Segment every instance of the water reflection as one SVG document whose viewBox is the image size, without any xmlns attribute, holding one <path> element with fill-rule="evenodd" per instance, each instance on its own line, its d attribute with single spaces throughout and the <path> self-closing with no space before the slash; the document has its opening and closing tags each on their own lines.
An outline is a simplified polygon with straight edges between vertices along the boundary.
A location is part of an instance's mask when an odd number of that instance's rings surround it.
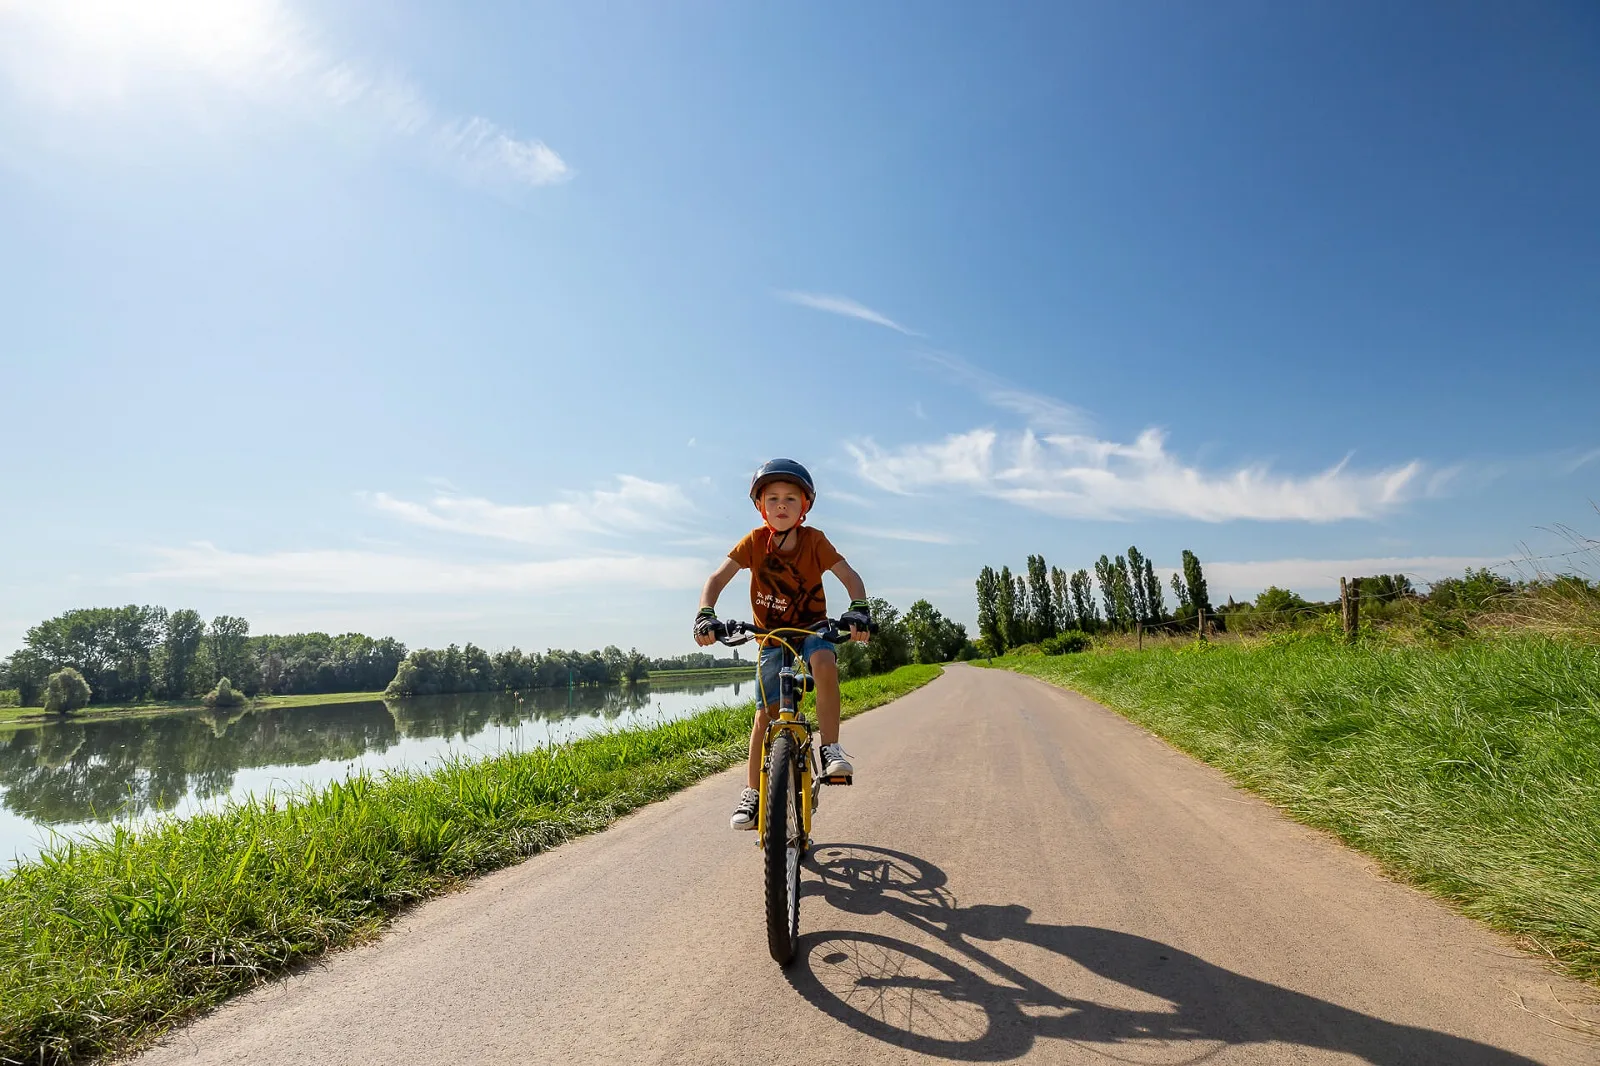
<svg viewBox="0 0 1600 1066">
<path fill-rule="evenodd" d="M 565 739 L 611 725 L 678 717 L 710 704 L 748 697 L 748 684 L 660 684 L 650 686 L 425 697 L 406 700 L 227 712 L 177 712 L 156 717 L 53 722 L 0 731 L 0 804 L 10 816 L 11 831 L 0 825 L 0 866 L 15 852 L 37 850 L 18 838 L 14 822 L 51 826 L 129 819 L 169 811 L 183 812 L 242 790 L 239 778 L 282 780 L 302 783 L 339 778 L 351 768 L 380 769 L 426 765 L 434 758 L 460 752 L 479 754 Z"/>
</svg>

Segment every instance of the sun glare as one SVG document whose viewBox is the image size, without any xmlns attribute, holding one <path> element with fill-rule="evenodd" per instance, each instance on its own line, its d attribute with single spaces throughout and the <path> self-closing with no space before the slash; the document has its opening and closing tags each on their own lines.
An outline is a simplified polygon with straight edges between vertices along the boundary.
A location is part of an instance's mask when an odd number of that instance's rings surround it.
<svg viewBox="0 0 1600 1066">
<path fill-rule="evenodd" d="M 276 76 L 289 76 L 310 59 L 300 24 L 278 0 L 0 0 L 0 36 L 11 38 L 11 47 L 0 51 L 0 60 L 38 88 L 71 98 L 106 93 L 119 96 L 139 88 L 142 82 L 167 76 L 198 73 L 238 87 L 261 86 Z"/>
</svg>

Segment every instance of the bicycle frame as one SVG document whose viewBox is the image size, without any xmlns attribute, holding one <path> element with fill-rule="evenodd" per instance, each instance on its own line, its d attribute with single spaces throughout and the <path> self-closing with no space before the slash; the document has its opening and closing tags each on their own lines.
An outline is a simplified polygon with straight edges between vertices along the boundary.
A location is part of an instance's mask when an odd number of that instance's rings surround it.
<svg viewBox="0 0 1600 1066">
<path fill-rule="evenodd" d="M 763 713 L 773 706 L 776 713 L 765 723 L 756 810 L 757 845 L 763 856 L 766 895 L 765 910 L 769 951 L 781 966 L 793 960 L 799 941 L 800 868 L 810 848 L 813 816 L 822 783 L 851 784 L 852 775 L 845 773 L 824 780 L 819 777 L 818 753 L 812 745 L 813 728 L 801 709 L 805 692 L 816 687 L 803 655 L 785 636 L 818 637 L 836 644 L 840 636 L 838 624 L 829 618 L 810 628 L 788 627 L 764 628 L 733 620 L 723 623 L 722 643 L 733 645 L 757 638 L 764 651 L 772 646 L 782 650 L 776 705 L 770 702 L 758 655 L 758 701 Z M 861 627 L 852 625 L 852 635 Z"/>
<path fill-rule="evenodd" d="M 779 671 L 779 709 L 777 717 L 770 721 L 765 732 L 759 786 L 760 797 L 757 812 L 757 847 L 763 847 L 766 839 L 768 814 L 767 803 L 771 748 L 775 737 L 786 732 L 792 734 L 798 758 L 800 779 L 801 853 L 808 851 L 812 829 L 812 814 L 816 802 L 815 755 L 811 743 L 813 731 L 801 708 L 804 692 L 815 687 L 803 659 L 796 649 L 776 632 L 791 632 L 808 636 L 814 635 L 811 630 L 795 629 L 770 632 L 762 635 L 783 647 L 785 664 Z M 764 692 L 758 692 L 758 702 L 763 706 Z"/>
</svg>

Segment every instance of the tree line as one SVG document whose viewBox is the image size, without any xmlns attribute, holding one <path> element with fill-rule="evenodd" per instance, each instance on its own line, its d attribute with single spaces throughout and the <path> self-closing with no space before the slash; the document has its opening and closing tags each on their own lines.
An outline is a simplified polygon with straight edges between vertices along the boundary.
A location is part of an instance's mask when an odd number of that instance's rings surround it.
<svg viewBox="0 0 1600 1066">
<path fill-rule="evenodd" d="M 471 643 L 410 651 L 395 638 L 315 633 L 252 636 L 246 618 L 222 614 L 207 622 L 195 610 L 129 605 L 73 610 L 29 628 L 22 648 L 0 662 L 0 695 L 13 690 L 22 706 L 35 706 L 50 690 L 51 679 L 69 670 L 80 674 L 88 692 L 54 704 L 66 709 L 80 705 L 195 698 L 214 691 L 224 678 L 246 696 L 379 691 L 402 695 L 515 691 L 642 682 L 653 672 L 755 665 L 736 648 L 728 658 L 701 651 L 657 659 L 613 646 L 587 652 L 552 649 L 541 654 L 512 649 L 491 653 Z M 880 630 L 870 645 L 848 644 L 839 649 L 841 672 L 847 678 L 889 671 L 910 662 L 942 662 L 976 653 L 963 625 L 946 618 L 926 600 L 920 600 L 904 615 L 882 598 L 871 601 Z M 70 674 L 55 685 L 76 684 Z"/>
<path fill-rule="evenodd" d="M 87 701 L 94 704 L 196 698 L 214 690 L 223 678 L 247 696 L 380 691 L 395 681 L 409 655 L 399 640 L 351 633 L 336 636 L 318 632 L 251 636 L 247 619 L 221 614 L 207 623 L 193 610 L 130 605 L 123 607 L 72 610 L 30 628 L 23 647 L 0 662 L 0 690 L 14 690 L 21 705 L 33 706 L 46 697 L 51 678 L 68 670 L 76 671 L 88 686 Z M 585 653 L 554 651 L 540 657 L 513 650 L 492 655 L 470 645 L 411 653 L 412 672 L 420 691 L 469 692 L 566 686 L 571 675 L 580 684 L 603 684 L 646 675 L 651 670 L 739 664 L 737 658 L 721 660 L 706 654 L 654 661 L 613 648 Z"/>
<path fill-rule="evenodd" d="M 887 672 L 912 663 L 939 663 L 974 657 L 977 652 L 963 624 L 947 618 L 926 599 L 918 599 L 904 614 L 882 597 L 871 597 L 869 601 L 872 618 L 878 628 L 868 643 L 848 641 L 837 646 L 840 679 L 846 680 Z"/>
<path fill-rule="evenodd" d="M 463 647 L 452 644 L 443 650 L 419 649 L 412 652 L 399 665 L 384 693 L 389 697 L 544 689 L 641 682 L 647 679 L 654 662 L 636 649 L 625 652 L 613 645 L 598 651 L 583 652 L 552 649 L 543 654 L 524 652 L 515 647 L 492 654 L 470 642 Z"/>
<path fill-rule="evenodd" d="M 1153 560 L 1132 546 L 1114 557 L 1102 553 L 1091 571 L 1085 567 L 1072 572 L 1048 565 L 1043 555 L 1028 555 L 1025 571 L 1014 575 L 1007 566 L 982 568 L 976 582 L 978 625 L 983 651 L 1001 655 L 1010 648 L 1046 641 L 1065 633 L 1089 634 L 1132 630 L 1136 624 L 1151 625 L 1169 621 L 1195 619 L 1200 612 L 1213 613 L 1202 565 L 1193 552 L 1184 549 L 1180 570 L 1172 575 L 1170 585 L 1177 603 L 1169 613 L 1163 587 L 1155 572 Z"/>
<path fill-rule="evenodd" d="M 1023 573 L 983 566 L 976 583 L 980 652 L 997 655 L 1025 645 L 1063 639 L 1063 634 L 1129 632 L 1137 626 L 1194 625 L 1203 613 L 1209 627 L 1245 632 L 1288 625 L 1338 610 L 1338 602 L 1312 602 L 1290 590 L 1271 585 L 1252 599 L 1213 606 L 1201 562 L 1191 550 L 1182 551 L 1180 566 L 1168 579 L 1175 603 L 1170 611 L 1152 560 L 1133 545 L 1114 558 L 1103 553 L 1092 567 L 1070 572 L 1048 565 L 1043 555 L 1029 555 Z M 1539 582 L 1516 584 L 1488 569 L 1468 569 L 1462 578 L 1447 577 L 1432 583 L 1426 593 L 1419 592 L 1405 574 L 1381 574 L 1351 578 L 1348 589 L 1364 614 L 1382 619 L 1416 607 L 1471 613 L 1505 602 L 1513 592 L 1530 590 Z M 1564 578 L 1544 583 L 1553 588 L 1578 580 L 1584 590 L 1592 587 L 1580 579 Z"/>
<path fill-rule="evenodd" d="M 421 649 L 411 652 L 400 665 L 385 693 L 392 697 L 479 692 L 536 690 L 554 687 L 635 684 L 646 680 L 651 672 L 747 666 L 753 670 L 755 654 L 744 660 L 736 648 L 732 658 L 719 658 L 707 651 L 651 660 L 636 649 L 625 652 L 615 646 L 592 652 L 551 650 L 541 655 L 513 648 L 491 654 L 471 643 L 461 647 L 452 645 L 442 650 Z M 962 625 L 946 618 L 926 600 L 918 600 L 904 616 L 882 597 L 870 601 L 878 631 L 870 643 L 844 643 L 836 649 L 842 679 L 887 672 L 912 662 L 942 662 L 976 653 Z"/>
<path fill-rule="evenodd" d="M 325 693 L 380 690 L 407 654 L 405 646 L 393 638 L 374 638 L 354 632 L 337 636 L 321 633 L 251 636 L 248 620 L 221 614 L 207 623 L 195 610 L 143 605 L 71 610 L 28 629 L 23 647 L 0 661 L 0 689 L 15 689 L 23 705 L 32 705 L 42 696 L 51 676 L 69 668 L 83 676 L 93 704 L 196 697 L 212 689 L 224 676 L 247 694 Z"/>
</svg>

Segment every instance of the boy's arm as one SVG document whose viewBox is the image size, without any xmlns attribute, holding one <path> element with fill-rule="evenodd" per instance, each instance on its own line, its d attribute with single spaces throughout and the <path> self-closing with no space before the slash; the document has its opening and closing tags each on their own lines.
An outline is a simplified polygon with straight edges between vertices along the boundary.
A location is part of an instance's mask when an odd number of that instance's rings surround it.
<svg viewBox="0 0 1600 1066">
<path fill-rule="evenodd" d="M 716 602 L 721 592 L 742 567 L 731 558 L 727 558 L 707 580 L 704 586 L 694 629 L 696 643 L 703 647 L 711 645 L 726 634 L 721 622 L 716 619 L 714 610 Z"/>
<path fill-rule="evenodd" d="M 727 558 L 707 580 L 703 588 L 700 604 L 700 608 L 714 608 L 722 591 L 742 567 L 731 558 Z"/>
<path fill-rule="evenodd" d="M 863 581 L 857 572 L 849 565 L 847 561 L 841 558 L 830 570 L 842 583 L 852 600 L 866 600 L 866 592 Z"/>
<path fill-rule="evenodd" d="M 852 599 L 853 610 L 856 603 L 864 603 L 866 599 L 866 592 L 863 581 L 859 575 L 842 557 L 830 570 L 841 582 Z M 857 628 L 853 623 L 851 627 L 851 639 L 860 642 L 867 642 L 871 636 L 867 629 Z"/>
</svg>

